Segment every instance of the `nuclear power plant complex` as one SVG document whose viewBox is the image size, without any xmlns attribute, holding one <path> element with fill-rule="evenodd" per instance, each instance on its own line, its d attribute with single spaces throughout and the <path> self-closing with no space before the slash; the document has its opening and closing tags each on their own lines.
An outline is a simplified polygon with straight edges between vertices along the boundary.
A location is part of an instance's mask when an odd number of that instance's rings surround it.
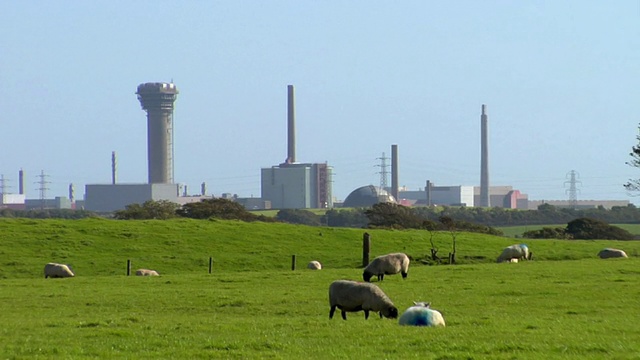
<svg viewBox="0 0 640 360">
<path fill-rule="evenodd" d="M 296 155 L 296 121 L 294 85 L 287 85 L 287 153 L 284 161 L 276 165 L 260 168 L 261 198 L 233 198 L 248 209 L 325 209 L 337 207 L 367 207 L 379 202 L 392 202 L 407 206 L 432 206 L 436 205 L 459 206 L 498 207 L 517 209 L 536 209 L 543 201 L 528 201 L 528 195 L 510 186 L 489 186 L 489 173 L 488 115 L 486 105 L 482 104 L 480 114 L 480 133 L 481 137 L 479 186 L 452 185 L 436 186 L 432 179 L 425 179 L 425 189 L 411 190 L 399 187 L 400 161 L 398 144 L 391 144 L 391 186 L 386 186 L 386 181 L 377 186 L 369 184 L 355 184 L 354 189 L 343 201 L 335 200 L 332 189 L 334 169 L 328 163 L 298 162 Z M 119 183 L 117 179 L 117 154 L 112 151 L 111 182 L 102 184 L 85 184 L 84 200 L 75 199 L 75 186 L 70 183 L 68 197 L 45 198 L 46 181 L 41 173 L 40 199 L 26 199 L 23 169 L 19 170 L 19 194 L 7 193 L 4 176 L 0 176 L 0 209 L 5 208 L 22 210 L 36 208 L 59 208 L 82 209 L 99 212 L 111 212 L 124 209 L 127 205 L 162 200 L 183 204 L 211 198 L 203 181 L 198 195 L 189 195 L 186 188 L 176 183 L 174 171 L 174 105 L 178 98 L 179 90 L 173 82 L 147 82 L 139 85 L 135 93 L 146 116 L 147 124 L 147 157 L 148 183 Z M 554 206 L 593 207 L 602 206 L 606 208 L 630 205 L 626 200 L 574 201 L 547 201 Z"/>
</svg>

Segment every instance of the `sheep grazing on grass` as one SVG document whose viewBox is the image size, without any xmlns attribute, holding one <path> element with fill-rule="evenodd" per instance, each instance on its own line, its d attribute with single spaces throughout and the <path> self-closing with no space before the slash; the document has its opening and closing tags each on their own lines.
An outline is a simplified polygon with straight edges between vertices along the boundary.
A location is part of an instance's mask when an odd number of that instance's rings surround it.
<svg viewBox="0 0 640 360">
<path fill-rule="evenodd" d="M 601 259 L 614 258 L 628 258 L 627 254 L 622 250 L 618 249 L 610 248 L 605 248 L 598 253 L 598 255 Z"/>
<path fill-rule="evenodd" d="M 45 278 L 61 278 L 74 277 L 75 275 L 74 273 L 68 265 L 64 264 L 52 263 L 47 263 L 44 268 L 44 274 Z"/>
<path fill-rule="evenodd" d="M 308 269 L 315 270 L 321 270 L 322 268 L 322 266 L 320 262 L 313 260 L 315 261 L 310 261 L 307 266 Z"/>
<path fill-rule="evenodd" d="M 383 255 L 375 258 L 365 267 L 363 274 L 363 280 L 369 283 L 372 276 L 377 276 L 378 281 L 382 281 L 384 279 L 384 275 L 391 275 L 401 273 L 404 280 L 406 278 L 410 262 L 409 257 L 403 253 L 390 253 L 392 254 Z"/>
<path fill-rule="evenodd" d="M 497 263 L 506 262 L 511 262 L 511 259 L 526 260 L 530 260 L 533 254 L 529 250 L 528 246 L 524 244 L 515 244 L 517 245 L 512 245 L 505 248 L 497 259 Z"/>
<path fill-rule="evenodd" d="M 430 308 L 430 303 L 420 302 L 414 302 L 414 306 L 409 307 L 399 318 L 399 325 L 422 326 L 445 326 L 445 322 L 442 314 L 438 311 Z"/>
<path fill-rule="evenodd" d="M 137 270 L 136 271 L 136 276 L 159 276 L 158 272 L 154 270 L 146 269 L 139 269 Z"/>
<path fill-rule="evenodd" d="M 397 318 L 398 314 L 398 310 L 386 294 L 377 286 L 373 284 L 346 280 L 337 280 L 332 283 L 329 288 L 329 292 L 330 312 L 329 316 L 331 320 L 337 307 L 340 309 L 342 318 L 346 321 L 346 312 L 353 312 L 364 311 L 365 315 L 365 319 L 368 319 L 370 311 L 379 312 L 380 317 Z"/>
</svg>

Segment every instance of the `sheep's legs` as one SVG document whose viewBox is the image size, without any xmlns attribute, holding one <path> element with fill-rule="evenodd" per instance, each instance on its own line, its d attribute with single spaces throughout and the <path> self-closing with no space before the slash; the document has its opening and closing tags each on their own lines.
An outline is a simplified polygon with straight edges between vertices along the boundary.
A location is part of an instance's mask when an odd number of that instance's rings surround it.
<svg viewBox="0 0 640 360">
<path fill-rule="evenodd" d="M 346 315 L 346 311 L 342 310 L 341 309 L 341 313 L 343 320 L 347 320 Z"/>
<path fill-rule="evenodd" d="M 330 312 L 329 316 L 331 320 L 332 319 L 336 308 L 336 306 L 331 306 Z"/>
</svg>

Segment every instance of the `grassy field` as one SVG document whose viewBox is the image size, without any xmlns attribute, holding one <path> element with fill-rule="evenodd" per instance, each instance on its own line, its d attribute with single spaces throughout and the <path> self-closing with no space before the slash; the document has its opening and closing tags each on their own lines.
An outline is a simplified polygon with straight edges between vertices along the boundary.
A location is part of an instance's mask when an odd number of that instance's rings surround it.
<svg viewBox="0 0 640 360">
<path fill-rule="evenodd" d="M 224 221 L 120 221 L 91 219 L 74 221 L 48 220 L 0 220 L 0 357 L 5 359 L 118 358 L 127 359 L 250 358 L 297 359 L 365 358 L 414 359 L 640 359 L 640 242 L 529 240 L 536 261 L 513 264 L 495 264 L 500 248 L 513 243 L 513 239 L 458 233 L 458 265 L 427 266 L 414 259 L 406 281 L 399 276 L 387 276 L 379 285 L 402 311 L 414 301 L 428 301 L 445 316 L 447 328 L 400 327 L 395 320 L 372 318 L 365 320 L 363 313 L 350 313 L 346 322 L 338 316 L 329 321 L 327 291 L 333 279 L 361 279 L 362 230 L 319 228 L 281 224 L 248 224 Z M 428 252 L 428 234 L 421 231 L 371 231 L 372 256 L 392 251 L 405 251 L 416 259 Z M 71 263 L 78 276 L 70 279 L 43 279 L 42 268 L 47 261 Z M 126 259 L 132 259 L 133 268 L 144 267 L 159 270 L 161 277 L 124 277 Z M 632 258 L 601 260 L 594 255 L 606 245 L 625 249 Z M 451 235 L 440 233 L 436 239 L 443 253 L 450 249 Z M 326 268 L 318 271 L 305 270 L 304 265 L 313 258 L 322 262 Z M 298 270 L 291 271 L 291 254 L 297 254 Z M 214 274 L 208 274 L 208 256 L 214 257 Z"/>
</svg>

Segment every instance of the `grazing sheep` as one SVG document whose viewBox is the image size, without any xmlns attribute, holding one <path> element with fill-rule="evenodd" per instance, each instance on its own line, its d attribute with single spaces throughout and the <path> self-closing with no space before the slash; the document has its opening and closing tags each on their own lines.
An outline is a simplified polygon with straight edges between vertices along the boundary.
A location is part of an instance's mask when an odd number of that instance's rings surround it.
<svg viewBox="0 0 640 360">
<path fill-rule="evenodd" d="M 618 249 L 610 248 L 605 248 L 598 253 L 598 255 L 601 259 L 614 258 L 628 258 L 627 254 L 622 250 Z"/>
<path fill-rule="evenodd" d="M 414 302 L 414 306 L 409 307 L 401 316 L 399 319 L 399 325 L 422 326 L 445 326 L 445 322 L 442 314 L 438 311 L 430 308 L 430 303 L 420 302 Z"/>
<path fill-rule="evenodd" d="M 44 268 L 44 274 L 45 278 L 59 278 L 74 277 L 75 275 L 68 265 L 64 264 L 52 263 L 47 263 Z"/>
<path fill-rule="evenodd" d="M 159 276 L 158 272 L 154 270 L 144 269 L 139 269 L 137 270 L 136 271 L 136 276 Z"/>
<path fill-rule="evenodd" d="M 370 311 L 379 312 L 381 317 L 393 318 L 397 318 L 398 314 L 398 310 L 386 294 L 377 286 L 373 284 L 346 280 L 337 280 L 332 283 L 329 288 L 329 292 L 330 312 L 329 316 L 331 320 L 337 307 L 341 310 L 342 319 L 346 320 L 346 312 L 353 312 L 364 311 L 365 315 L 365 319 L 368 319 Z"/>
<path fill-rule="evenodd" d="M 512 245 L 505 248 L 497 259 L 497 263 L 506 262 L 510 262 L 511 259 L 526 260 L 530 260 L 533 254 L 529 250 L 527 245 L 523 244 L 515 244 L 517 245 Z"/>
<path fill-rule="evenodd" d="M 317 270 L 321 270 L 322 268 L 322 266 L 320 262 L 313 260 L 315 261 L 310 261 L 307 266 L 308 269 Z"/>
<path fill-rule="evenodd" d="M 410 262 L 409 257 L 403 253 L 393 253 L 391 254 L 383 255 L 375 258 L 365 267 L 363 274 L 363 280 L 369 283 L 372 276 L 377 275 L 378 281 L 382 281 L 385 275 L 391 275 L 401 273 L 404 280 L 406 278 Z"/>
</svg>

